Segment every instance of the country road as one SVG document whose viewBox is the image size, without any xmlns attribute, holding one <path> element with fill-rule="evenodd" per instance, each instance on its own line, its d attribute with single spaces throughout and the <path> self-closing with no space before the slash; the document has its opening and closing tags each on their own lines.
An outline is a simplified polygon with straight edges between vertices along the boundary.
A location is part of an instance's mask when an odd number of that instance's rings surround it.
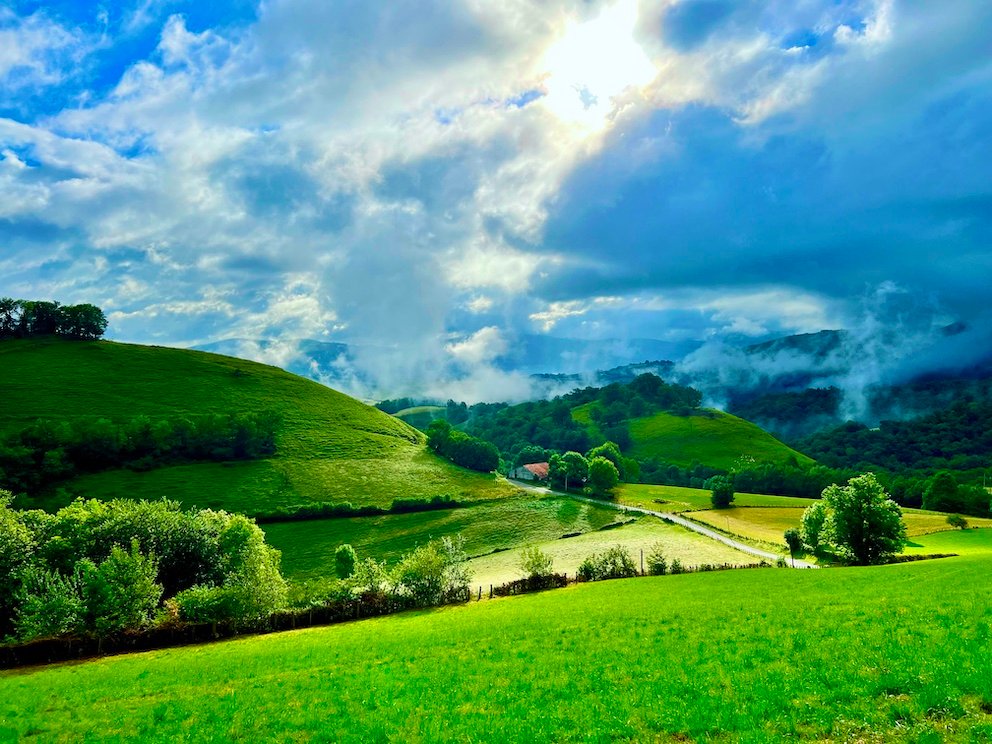
<svg viewBox="0 0 992 744">
<path fill-rule="evenodd" d="M 643 508 L 556 491 L 546 487 L 534 486 L 521 481 L 509 480 L 516 486 L 526 490 L 544 495 L 556 495 L 567 496 L 576 500 L 608 507 L 619 511 L 638 513 L 656 517 L 673 524 L 679 525 L 738 550 L 775 563 L 781 556 L 780 554 L 763 550 L 733 539 L 725 535 L 676 514 L 661 512 Z M 815 569 L 819 566 L 801 560 L 786 561 L 795 569 Z"/>
</svg>

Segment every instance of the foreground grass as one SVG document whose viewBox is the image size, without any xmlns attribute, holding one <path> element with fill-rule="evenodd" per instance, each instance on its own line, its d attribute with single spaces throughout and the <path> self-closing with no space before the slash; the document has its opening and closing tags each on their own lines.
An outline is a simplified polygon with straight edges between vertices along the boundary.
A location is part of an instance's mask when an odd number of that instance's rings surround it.
<svg viewBox="0 0 992 744">
<path fill-rule="evenodd" d="M 460 534 L 465 538 L 467 554 L 477 555 L 555 540 L 568 533 L 594 531 L 623 517 L 613 509 L 560 497 L 546 498 L 523 497 L 476 505 L 468 508 L 372 517 L 291 522 L 262 525 L 269 543 L 283 551 L 283 570 L 288 577 L 297 579 L 312 578 L 333 573 L 334 552 L 340 544 L 350 543 L 362 558 L 371 557 L 391 563 L 403 554 L 432 539 Z"/>
<path fill-rule="evenodd" d="M 55 510 L 76 495 L 99 498 L 173 498 L 188 506 L 211 506 L 252 513 L 310 501 L 349 501 L 356 505 L 389 506 L 395 498 L 447 495 L 460 500 L 489 499 L 513 495 L 518 491 L 504 481 L 456 467 L 427 451 L 422 434 L 398 419 L 326 387 L 274 367 L 204 352 L 106 342 L 76 342 L 52 338 L 0 341 L 0 430 L 22 427 L 38 418 L 64 419 L 98 416 L 121 422 L 142 414 L 153 418 L 247 411 L 273 411 L 283 417 L 274 458 L 242 463 L 202 463 L 135 473 L 123 469 L 81 477 L 34 499 L 36 505 Z"/>
<path fill-rule="evenodd" d="M 976 556 L 877 568 L 812 571 L 760 570 L 605 582 L 542 594 L 263 637 L 0 674 L 0 738 L 35 737 L 48 741 L 112 740 L 285 741 L 719 741 L 768 742 L 782 739 L 882 742 L 978 742 L 992 738 L 992 597 L 988 556 Z"/>
</svg>

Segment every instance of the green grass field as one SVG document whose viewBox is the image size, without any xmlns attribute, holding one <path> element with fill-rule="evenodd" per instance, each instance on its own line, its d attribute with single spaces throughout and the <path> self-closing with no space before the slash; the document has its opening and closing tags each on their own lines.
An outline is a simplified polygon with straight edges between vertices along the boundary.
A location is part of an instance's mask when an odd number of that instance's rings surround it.
<svg viewBox="0 0 992 744">
<path fill-rule="evenodd" d="M 672 525 L 653 517 L 643 517 L 621 527 L 588 533 L 572 538 L 550 540 L 536 545 L 552 558 L 554 571 L 574 575 L 582 561 L 589 555 L 618 545 L 627 549 L 638 563 L 642 549 L 646 556 L 655 545 L 660 546 L 668 561 L 678 559 L 684 566 L 695 566 L 706 563 L 713 564 L 753 565 L 759 562 L 758 558 L 729 547 L 679 526 Z M 489 584 L 497 585 L 523 577 L 519 569 L 520 550 L 511 550 L 473 559 L 469 564 L 473 572 L 473 585 L 488 588 Z"/>
<path fill-rule="evenodd" d="M 336 626 L 0 674 L 0 739 L 55 741 L 485 741 L 721 741 L 978 742 L 992 739 L 992 587 L 987 580 L 991 557 L 978 551 L 967 557 L 883 567 L 799 571 L 767 569 L 606 582 L 440 610 L 418 612 Z"/>
<path fill-rule="evenodd" d="M 75 342 L 52 338 L 0 341 L 0 430 L 22 426 L 40 417 L 59 419 L 96 415 L 120 421 L 142 414 L 152 417 L 247 411 L 276 411 L 283 419 L 274 458 L 251 462 L 184 465 L 140 473 L 123 470 L 94 474 L 69 482 L 67 495 L 42 494 L 39 503 L 53 509 L 72 496 L 151 498 L 167 496 L 188 505 L 221 507 L 236 511 L 258 512 L 310 501 L 344 501 L 388 507 L 395 498 L 447 495 L 460 500 L 489 499 L 513 495 L 517 489 L 503 481 L 459 468 L 434 456 L 425 448 L 423 435 L 400 420 L 324 386 L 273 367 L 203 352 L 105 342 Z"/>
<path fill-rule="evenodd" d="M 480 504 L 468 508 L 372 517 L 279 523 L 263 525 L 269 543 L 283 551 L 283 570 L 288 577 L 296 579 L 312 578 L 333 573 L 334 552 L 340 544 L 350 543 L 361 557 L 371 557 L 391 563 L 407 552 L 431 539 L 460 534 L 466 539 L 465 548 L 469 555 L 480 555 L 500 549 L 516 548 L 555 540 L 564 534 L 596 530 L 623 517 L 611 508 L 558 497 L 546 498 L 523 497 Z"/>
<path fill-rule="evenodd" d="M 704 489 L 674 486 L 635 484 L 621 484 L 616 491 L 618 502 L 662 512 L 679 512 L 711 509 L 711 491 Z M 744 493 L 736 493 L 734 502 L 736 506 L 759 507 L 805 508 L 815 502 L 816 499 Z"/>
<path fill-rule="evenodd" d="M 440 406 L 435 406 L 426 405 L 407 408 L 399 411 L 393 415 L 397 418 L 420 430 L 425 430 L 434 419 L 441 418 L 445 418 L 446 407 Z"/>
<path fill-rule="evenodd" d="M 759 461 L 786 463 L 793 457 L 800 464 L 813 463 L 810 458 L 792 449 L 752 423 L 726 413 L 708 409 L 701 415 L 681 416 L 664 413 L 630 421 L 630 432 L 633 443 L 629 454 L 637 459 L 655 458 L 685 467 L 696 461 L 715 468 L 730 469 L 741 456 L 749 456 Z"/>
<path fill-rule="evenodd" d="M 785 544 L 783 534 L 786 529 L 800 526 L 802 510 L 782 507 L 747 508 L 732 507 L 727 509 L 694 511 L 689 516 L 694 520 L 725 532 L 751 540 L 773 544 L 780 547 Z M 947 531 L 954 529 L 947 523 L 947 515 L 904 508 L 903 516 L 910 538 L 936 532 Z M 992 527 L 992 519 L 968 518 L 970 526 L 982 528 Z"/>
</svg>

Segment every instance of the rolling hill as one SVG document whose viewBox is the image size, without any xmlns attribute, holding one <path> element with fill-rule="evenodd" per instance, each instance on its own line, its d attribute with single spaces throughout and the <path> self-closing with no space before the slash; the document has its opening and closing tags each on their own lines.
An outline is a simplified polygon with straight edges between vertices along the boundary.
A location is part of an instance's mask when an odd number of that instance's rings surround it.
<svg viewBox="0 0 992 744">
<path fill-rule="evenodd" d="M 638 460 L 657 459 L 686 468 L 697 462 L 710 467 L 727 470 L 742 456 L 750 456 L 756 460 L 783 464 L 793 459 L 800 464 L 811 464 L 813 460 L 789 447 L 753 423 L 729 414 L 711 409 L 701 409 L 690 415 L 678 415 L 668 412 L 661 412 L 645 417 L 632 419 L 629 423 L 631 445 L 627 453 Z M 588 406 L 578 406 L 571 413 L 577 422 L 590 427 L 595 426 L 590 417 Z"/>
<path fill-rule="evenodd" d="M 137 416 L 170 417 L 250 411 L 274 412 L 282 418 L 275 456 L 262 460 L 187 464 L 139 472 L 116 470 L 82 476 L 39 496 L 38 503 L 47 507 L 62 505 L 75 495 L 102 498 L 173 498 L 185 504 L 252 513 L 313 501 L 348 501 L 355 505 L 389 506 L 394 498 L 449 496 L 459 500 L 490 499 L 514 493 L 515 488 L 490 476 L 468 471 L 441 460 L 427 450 L 422 434 L 398 419 L 326 387 L 274 367 L 204 352 L 106 342 L 82 342 L 48 338 L 0 341 L 0 431 L 22 427 L 39 418 L 101 417 L 122 422 Z"/>
</svg>

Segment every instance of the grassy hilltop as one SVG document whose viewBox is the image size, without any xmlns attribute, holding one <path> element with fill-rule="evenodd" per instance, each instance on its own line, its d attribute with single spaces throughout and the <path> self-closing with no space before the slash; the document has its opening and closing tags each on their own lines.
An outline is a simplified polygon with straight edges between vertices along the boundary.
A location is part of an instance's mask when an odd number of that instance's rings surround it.
<svg viewBox="0 0 992 744">
<path fill-rule="evenodd" d="M 258 512 L 311 501 L 339 501 L 388 507 L 394 498 L 445 495 L 461 500 L 498 498 L 512 493 L 513 488 L 488 476 L 458 468 L 434 456 L 425 447 L 422 434 L 401 421 L 324 386 L 270 366 L 204 352 L 106 342 L 86 342 L 49 338 L 0 341 L 0 430 L 22 427 L 38 418 L 102 417 L 121 422 L 139 415 L 163 417 L 247 411 L 272 411 L 282 418 L 275 455 L 268 459 L 230 463 L 195 463 L 138 472 L 123 469 L 83 476 L 68 482 L 68 491 L 91 497 L 172 498 L 189 505 L 218 507 L 241 512 Z M 66 499 L 43 493 L 41 502 L 52 507 Z"/>
<path fill-rule="evenodd" d="M 678 415 L 667 412 L 660 412 L 649 416 L 632 419 L 629 423 L 631 443 L 628 454 L 637 459 L 659 459 L 683 467 L 689 467 L 695 462 L 714 468 L 729 470 L 741 455 L 748 455 L 757 460 L 783 464 L 794 460 L 800 464 L 812 464 L 813 460 L 783 443 L 753 423 L 714 409 L 701 409 L 689 415 Z M 572 415 L 577 422 L 595 430 L 588 404 L 573 408 Z"/>
<path fill-rule="evenodd" d="M 130 739 L 404 741 L 766 741 L 979 742 L 992 736 L 992 590 L 986 580 L 992 556 L 992 529 L 927 537 L 929 552 L 952 545 L 963 557 L 884 567 L 805 571 L 767 569 L 604 582 L 551 592 L 309 630 L 0 674 L 0 739 L 35 735 L 51 741 Z"/>
</svg>

